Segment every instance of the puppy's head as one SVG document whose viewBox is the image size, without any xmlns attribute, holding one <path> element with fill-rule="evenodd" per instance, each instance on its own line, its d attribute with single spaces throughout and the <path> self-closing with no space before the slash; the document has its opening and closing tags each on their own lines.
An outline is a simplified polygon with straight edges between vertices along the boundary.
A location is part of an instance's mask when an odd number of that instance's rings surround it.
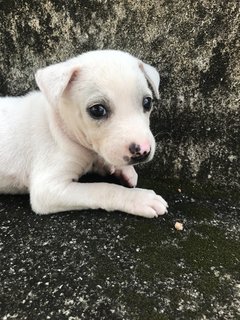
<svg viewBox="0 0 240 320">
<path fill-rule="evenodd" d="M 93 150 L 110 164 L 116 166 L 122 166 L 151 160 L 155 150 L 155 142 L 149 127 L 149 118 L 152 108 L 153 93 L 158 98 L 159 75 L 156 69 L 125 52 L 109 50 L 88 52 L 66 62 L 53 65 L 38 71 L 36 75 L 37 84 L 47 99 L 52 109 L 59 114 L 70 135 L 81 144 L 88 148 Z M 148 82 L 151 86 L 152 90 L 148 87 Z"/>
</svg>

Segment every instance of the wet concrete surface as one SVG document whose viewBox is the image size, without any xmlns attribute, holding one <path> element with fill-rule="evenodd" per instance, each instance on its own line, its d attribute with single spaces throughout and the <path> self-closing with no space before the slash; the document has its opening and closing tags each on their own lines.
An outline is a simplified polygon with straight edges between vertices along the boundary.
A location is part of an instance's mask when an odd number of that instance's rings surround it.
<svg viewBox="0 0 240 320">
<path fill-rule="evenodd" d="M 67 319 L 71 320 L 86 319 L 164 320 L 169 319 L 240 319 L 240 233 L 239 220 L 240 206 L 237 194 L 209 190 L 204 187 L 186 186 L 178 181 L 171 182 L 147 181 L 142 180 L 139 185 L 153 188 L 165 197 L 169 204 L 169 213 L 161 218 L 149 220 L 120 213 L 107 213 L 103 211 L 86 211 L 45 216 L 36 216 L 30 209 L 28 196 L 0 195 L 1 247 L 1 259 L 0 268 L 1 280 L 0 313 L 1 319 Z M 183 231 L 178 231 L 173 227 L 176 221 L 182 222 L 184 226 Z"/>
</svg>

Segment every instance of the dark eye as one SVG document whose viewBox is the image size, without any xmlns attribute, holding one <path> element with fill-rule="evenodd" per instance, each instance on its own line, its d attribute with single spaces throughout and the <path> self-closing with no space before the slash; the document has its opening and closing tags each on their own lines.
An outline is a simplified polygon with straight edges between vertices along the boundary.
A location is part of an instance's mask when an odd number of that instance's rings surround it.
<svg viewBox="0 0 240 320">
<path fill-rule="evenodd" d="M 88 107 L 88 112 L 93 119 L 98 119 L 96 120 L 101 119 L 107 117 L 108 112 L 107 111 L 106 107 L 100 104 L 98 104 L 93 106 L 89 108 Z"/>
<path fill-rule="evenodd" d="M 147 112 L 151 110 L 152 106 L 152 98 L 150 97 L 144 97 L 143 100 L 143 107 L 145 112 Z"/>
</svg>

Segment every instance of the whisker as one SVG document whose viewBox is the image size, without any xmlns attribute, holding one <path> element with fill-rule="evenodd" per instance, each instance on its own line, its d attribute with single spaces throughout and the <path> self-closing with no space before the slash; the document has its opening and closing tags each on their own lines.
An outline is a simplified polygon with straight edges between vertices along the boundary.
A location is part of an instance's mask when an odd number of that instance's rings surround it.
<svg viewBox="0 0 240 320">
<path fill-rule="evenodd" d="M 165 135 L 169 136 L 171 139 L 172 136 L 170 132 L 165 131 L 162 131 L 158 132 L 158 133 L 154 135 L 154 139 L 155 138 L 160 135 L 163 135 L 161 136 Z"/>
</svg>

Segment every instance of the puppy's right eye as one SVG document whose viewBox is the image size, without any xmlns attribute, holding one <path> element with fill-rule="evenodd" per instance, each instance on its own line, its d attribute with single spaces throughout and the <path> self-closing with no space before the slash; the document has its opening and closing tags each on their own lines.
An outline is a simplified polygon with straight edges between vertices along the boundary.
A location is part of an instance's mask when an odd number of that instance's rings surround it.
<svg viewBox="0 0 240 320">
<path fill-rule="evenodd" d="M 107 110 L 105 106 L 100 104 L 98 104 L 93 106 L 89 108 L 88 107 L 88 112 L 90 116 L 94 119 L 99 120 L 103 118 L 106 118 L 108 114 Z"/>
<path fill-rule="evenodd" d="M 145 97 L 143 100 L 143 108 L 145 112 L 149 112 L 151 110 L 152 106 L 152 98 L 150 97 Z"/>
</svg>

